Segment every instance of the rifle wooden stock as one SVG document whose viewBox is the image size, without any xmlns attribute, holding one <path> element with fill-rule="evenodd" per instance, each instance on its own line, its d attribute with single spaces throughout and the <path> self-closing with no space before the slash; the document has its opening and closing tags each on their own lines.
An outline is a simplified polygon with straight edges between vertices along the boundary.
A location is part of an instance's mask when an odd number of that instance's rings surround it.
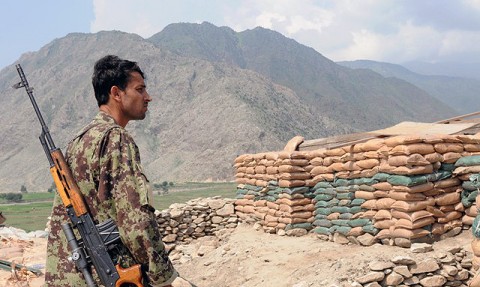
<svg viewBox="0 0 480 287">
<path fill-rule="evenodd" d="M 122 268 L 121 266 L 117 265 L 116 266 L 117 271 L 120 277 L 116 283 L 116 287 L 120 287 L 123 284 L 129 283 L 134 284 L 138 287 L 143 287 L 142 280 L 142 274 L 141 269 L 139 264 L 138 264 L 128 268 Z"/>
<path fill-rule="evenodd" d="M 60 149 L 55 150 L 50 152 L 52 158 L 54 162 L 54 167 L 51 168 L 51 172 L 54 179 L 55 184 L 65 206 L 67 207 L 72 206 L 77 217 L 88 213 L 88 210 L 84 201 L 83 196 L 80 191 L 78 186 L 73 178 L 71 171 Z M 52 172 L 52 168 L 56 173 L 56 177 L 54 174 L 55 172 Z"/>
</svg>

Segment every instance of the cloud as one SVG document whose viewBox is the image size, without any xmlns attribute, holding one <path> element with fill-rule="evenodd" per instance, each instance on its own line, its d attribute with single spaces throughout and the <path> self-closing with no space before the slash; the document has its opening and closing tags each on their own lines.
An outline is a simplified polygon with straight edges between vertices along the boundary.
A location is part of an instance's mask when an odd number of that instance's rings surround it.
<svg viewBox="0 0 480 287">
<path fill-rule="evenodd" d="M 480 61 L 480 50 L 477 45 L 480 36 L 480 0 L 451 1 L 447 0 L 413 0 L 395 1 L 373 0 L 328 0 L 324 1 L 312 0 L 246 0 L 242 1 L 228 0 L 212 0 L 208 1 L 188 0 L 179 1 L 167 0 L 160 1 L 150 0 L 129 1 L 123 0 L 94 0 L 95 18 L 91 26 L 92 32 L 115 29 L 138 34 L 146 38 L 160 31 L 168 24 L 182 22 L 199 23 L 207 21 L 219 26 L 228 26 L 238 32 L 259 26 L 277 31 L 288 37 L 313 48 L 334 61 L 344 60 L 367 59 L 397 63 L 418 60 L 434 62 L 449 59 L 461 60 L 463 54 L 474 55 L 475 59 L 463 59 L 463 61 Z"/>
</svg>

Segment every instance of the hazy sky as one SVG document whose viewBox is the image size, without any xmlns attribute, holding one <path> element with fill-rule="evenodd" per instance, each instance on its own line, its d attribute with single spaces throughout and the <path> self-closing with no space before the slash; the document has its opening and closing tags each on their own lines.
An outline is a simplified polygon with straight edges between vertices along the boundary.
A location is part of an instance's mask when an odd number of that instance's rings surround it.
<svg viewBox="0 0 480 287">
<path fill-rule="evenodd" d="M 3 0 L 0 21 L 0 68 L 12 64 L 25 52 L 36 51 L 56 38 L 61 38 L 72 32 L 94 33 L 103 30 L 117 30 L 135 33 L 147 38 L 160 31 L 168 24 L 181 22 L 198 23 L 206 21 L 218 26 L 228 26 L 238 32 L 260 26 L 271 29 L 312 48 L 334 61 L 366 59 L 400 64 L 407 61 L 480 63 L 480 0 L 318 0 L 247 0 L 243 1 L 225 0 L 37 0 Z"/>
</svg>

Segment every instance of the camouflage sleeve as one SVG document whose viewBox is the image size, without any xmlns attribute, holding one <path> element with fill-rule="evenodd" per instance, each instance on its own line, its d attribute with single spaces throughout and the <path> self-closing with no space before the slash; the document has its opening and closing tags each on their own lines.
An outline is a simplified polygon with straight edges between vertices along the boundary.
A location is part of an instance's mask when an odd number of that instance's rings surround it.
<svg viewBox="0 0 480 287">
<path fill-rule="evenodd" d="M 122 241 L 127 246 L 137 263 L 144 265 L 151 286 L 168 286 L 178 275 L 169 259 L 158 228 L 154 213 L 154 208 L 149 204 L 147 183 L 142 171 L 138 149 L 132 138 L 123 129 L 112 129 L 106 137 L 107 141 L 103 146 L 102 156 L 100 158 L 100 186 L 110 186 L 116 212 L 116 220 Z"/>
</svg>

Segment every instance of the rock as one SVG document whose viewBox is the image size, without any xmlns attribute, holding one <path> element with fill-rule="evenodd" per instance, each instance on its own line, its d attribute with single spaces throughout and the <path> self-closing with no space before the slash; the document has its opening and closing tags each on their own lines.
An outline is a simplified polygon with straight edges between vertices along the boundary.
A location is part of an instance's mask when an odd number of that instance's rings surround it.
<svg viewBox="0 0 480 287">
<path fill-rule="evenodd" d="M 207 203 L 210 208 L 214 210 L 217 210 L 225 206 L 225 201 L 220 199 L 214 199 L 216 200 L 211 200 Z"/>
<path fill-rule="evenodd" d="M 335 233 L 333 237 L 333 241 L 336 243 L 341 244 L 348 244 L 350 242 L 346 236 L 342 234 L 338 233 Z"/>
<path fill-rule="evenodd" d="M 409 239 L 403 238 L 395 238 L 394 241 L 395 245 L 399 247 L 408 248 L 410 248 L 412 243 L 411 242 Z"/>
<path fill-rule="evenodd" d="M 458 273 L 458 269 L 456 267 L 448 265 L 443 265 L 442 267 L 442 271 L 444 271 L 447 275 L 452 276 L 456 275 Z"/>
<path fill-rule="evenodd" d="M 170 243 L 175 242 L 175 241 L 177 237 L 177 235 L 175 234 L 171 234 L 164 236 L 162 239 L 163 242 L 166 243 Z"/>
<path fill-rule="evenodd" d="M 413 276 L 412 275 L 410 271 L 409 271 L 407 266 L 401 265 L 402 266 L 397 266 L 393 268 L 393 271 L 401 275 L 405 278 L 409 278 Z"/>
<path fill-rule="evenodd" d="M 448 280 L 444 277 L 440 275 L 432 275 L 434 276 L 430 276 L 423 278 L 425 279 L 420 280 L 420 284 L 425 287 L 442 287 L 447 281 Z"/>
<path fill-rule="evenodd" d="M 405 283 L 407 285 L 414 285 L 419 283 L 420 281 L 418 277 L 416 276 L 412 276 L 412 277 L 405 279 L 403 283 Z"/>
<path fill-rule="evenodd" d="M 373 271 L 382 271 L 386 269 L 392 268 L 395 266 L 392 262 L 388 261 L 371 261 L 373 262 L 369 263 L 369 268 Z"/>
<path fill-rule="evenodd" d="M 384 284 L 388 286 L 395 286 L 403 282 L 404 281 L 404 277 L 401 275 L 395 272 L 392 272 L 385 277 Z"/>
<path fill-rule="evenodd" d="M 225 204 L 223 207 L 216 211 L 216 214 L 219 216 L 226 217 L 234 214 L 234 205 L 232 204 Z"/>
<path fill-rule="evenodd" d="M 433 251 L 433 248 L 431 244 L 425 243 L 415 243 L 411 245 L 410 250 L 414 253 L 424 253 L 428 252 Z"/>
<path fill-rule="evenodd" d="M 424 273 L 433 272 L 440 269 L 440 268 L 436 260 L 432 258 L 428 258 L 423 261 L 419 262 L 416 264 L 410 266 L 410 272 L 413 274 L 417 274 Z"/>
<path fill-rule="evenodd" d="M 305 235 L 309 232 L 305 229 L 301 228 L 296 228 L 286 231 L 286 235 L 289 236 L 300 237 Z"/>
<path fill-rule="evenodd" d="M 380 281 L 384 279 L 385 275 L 383 272 L 371 272 L 369 273 L 356 279 L 357 282 L 361 284 L 371 283 L 372 282 L 376 282 Z"/>
<path fill-rule="evenodd" d="M 366 246 L 370 246 L 376 243 L 376 240 L 374 236 L 368 233 L 366 233 L 362 235 L 357 237 L 357 238 L 361 245 Z"/>
<path fill-rule="evenodd" d="M 469 274 L 468 270 L 463 269 L 461 270 L 456 274 L 454 278 L 456 279 L 454 280 L 467 280 L 469 278 Z"/>
<path fill-rule="evenodd" d="M 407 265 L 411 265 L 416 263 L 416 261 L 412 258 L 408 256 L 397 256 L 392 259 L 392 262 L 396 264 Z"/>
<path fill-rule="evenodd" d="M 175 208 L 170 211 L 170 217 L 175 219 L 180 217 L 183 216 L 184 212 L 182 209 Z"/>
</svg>

